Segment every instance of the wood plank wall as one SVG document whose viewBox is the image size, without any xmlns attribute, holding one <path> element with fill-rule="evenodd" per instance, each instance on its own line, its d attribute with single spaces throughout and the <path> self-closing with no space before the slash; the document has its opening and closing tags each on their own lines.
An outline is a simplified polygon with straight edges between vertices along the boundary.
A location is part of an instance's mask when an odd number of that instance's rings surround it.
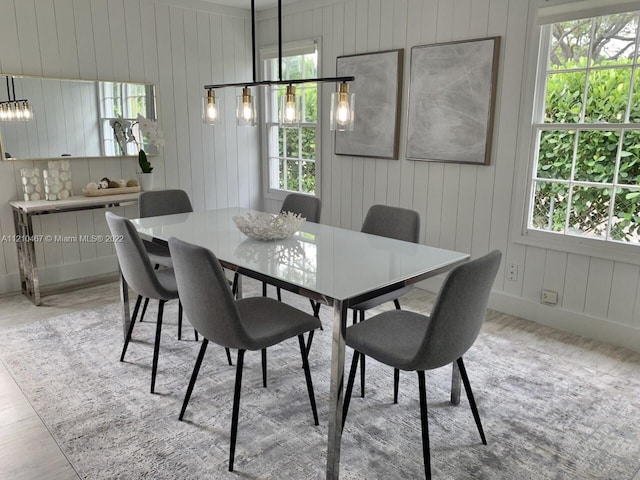
<svg viewBox="0 0 640 480">
<path fill-rule="evenodd" d="M 518 121 L 520 115 L 526 42 L 531 0 L 336 0 L 318 5 L 310 2 L 285 8 L 284 42 L 322 35 L 321 66 L 323 75 L 334 75 L 336 56 L 399 48 L 405 48 L 404 81 L 400 159 L 393 161 L 333 155 L 333 136 L 328 130 L 328 114 L 323 117 L 321 156 L 323 223 L 358 230 L 369 207 L 376 202 L 416 209 L 422 220 L 421 243 L 468 252 L 475 258 L 495 248 L 502 250 L 504 257 L 494 288 L 503 305 L 516 305 L 509 313 L 545 321 L 555 317 L 559 326 L 622 343 L 628 333 L 640 339 L 640 302 L 635 301 L 640 293 L 640 267 L 590 256 L 516 244 L 510 241 L 511 217 L 521 221 L 512 211 L 515 195 L 525 195 L 514 187 L 520 161 L 527 163 L 528 158 L 517 158 Z M 475 166 L 406 161 L 405 151 L 410 52 L 411 46 L 496 35 L 502 36 L 498 91 L 491 166 Z M 259 24 L 260 45 L 276 43 L 276 21 L 272 12 L 263 15 Z M 559 292 L 559 306 L 549 307 L 539 305 L 542 288 Z M 505 279 L 506 266 L 513 263 L 519 266 L 518 281 Z M 327 112 L 332 85 L 322 87 L 322 107 Z M 265 208 L 277 212 L 281 203 L 265 198 Z M 607 335 L 608 331 L 622 326 L 617 339 Z"/>
<path fill-rule="evenodd" d="M 251 56 L 249 10 L 217 6 L 198 0 L 153 1 L 149 0 L 0 0 L 0 72 L 53 77 L 147 82 L 157 84 L 159 117 L 166 139 L 163 155 L 153 158 L 156 187 L 182 188 L 190 194 L 195 210 L 236 205 L 261 208 L 260 170 L 258 162 L 259 134 L 255 129 L 238 129 L 233 121 L 214 129 L 201 123 L 201 100 L 204 84 L 239 81 L 250 76 Z M 105 244 L 39 244 L 37 250 L 41 279 L 46 283 L 116 270 L 113 246 Z M 107 233 L 103 210 L 42 216 L 35 221 L 35 230 L 67 235 Z M 72 171 L 75 192 L 79 193 L 87 182 L 107 176 L 111 178 L 135 178 L 136 159 L 72 159 Z M 7 202 L 20 198 L 19 168 L 30 166 L 46 167 L 46 162 L 0 162 L 0 236 L 14 234 L 13 222 Z M 12 242 L 2 242 L 0 250 L 0 293 L 18 290 L 16 249 Z M 234 118 L 235 90 L 224 90 L 225 113 Z M 117 210 L 130 216 L 136 216 L 137 207 Z"/>
</svg>

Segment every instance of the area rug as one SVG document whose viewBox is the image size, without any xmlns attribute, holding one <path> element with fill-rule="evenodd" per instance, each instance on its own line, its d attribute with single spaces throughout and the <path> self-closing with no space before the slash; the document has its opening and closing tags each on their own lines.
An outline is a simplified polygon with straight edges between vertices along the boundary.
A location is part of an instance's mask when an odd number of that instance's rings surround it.
<svg viewBox="0 0 640 480">
<path fill-rule="evenodd" d="M 309 357 L 321 424 L 314 427 L 296 339 L 268 350 L 268 388 L 262 388 L 260 353 L 246 353 L 234 474 L 227 471 L 230 425 L 235 369 L 227 364 L 224 350 L 211 343 L 183 423 L 177 419 L 199 346 L 188 326 L 182 341 L 176 339 L 176 305 L 167 304 L 155 395 L 149 393 L 155 311 L 148 311 L 148 322 L 137 324 L 125 363 L 118 361 L 123 341 L 118 305 L 54 318 L 4 331 L 0 339 L 0 357 L 80 476 L 87 479 L 321 479 L 325 474 L 330 358 L 330 308 L 323 308 L 324 331 L 317 332 Z M 640 466 L 640 375 L 623 380 L 582 366 L 484 332 L 465 358 L 489 444 L 482 446 L 464 392 L 459 406 L 449 404 L 450 368 L 445 368 L 427 373 L 433 475 L 435 479 L 632 479 Z M 342 441 L 341 479 L 413 479 L 424 478 L 416 374 L 402 372 L 399 405 L 392 405 L 393 370 L 368 360 L 366 398 L 360 398 L 357 383 Z M 302 309 L 309 303 L 295 300 Z M 347 369 L 352 355 L 347 352 Z"/>
</svg>

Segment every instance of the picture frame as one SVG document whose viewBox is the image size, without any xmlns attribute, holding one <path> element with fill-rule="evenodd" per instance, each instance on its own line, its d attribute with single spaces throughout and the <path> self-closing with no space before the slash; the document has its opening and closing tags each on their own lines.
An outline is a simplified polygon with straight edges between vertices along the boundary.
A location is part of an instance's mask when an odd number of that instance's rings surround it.
<svg viewBox="0 0 640 480">
<path fill-rule="evenodd" d="M 500 46 L 500 36 L 419 46 L 414 46 L 411 51 L 410 82 L 408 105 L 406 156 L 408 160 L 447 162 L 481 165 L 490 165 Z"/>
<path fill-rule="evenodd" d="M 402 99 L 402 73 L 404 48 L 377 52 L 340 56 L 336 60 L 337 76 L 354 76 L 355 80 L 350 83 L 350 92 L 355 94 L 355 126 L 353 132 L 335 132 L 334 150 L 336 155 L 344 155 L 385 159 L 399 159 L 400 108 Z"/>
</svg>

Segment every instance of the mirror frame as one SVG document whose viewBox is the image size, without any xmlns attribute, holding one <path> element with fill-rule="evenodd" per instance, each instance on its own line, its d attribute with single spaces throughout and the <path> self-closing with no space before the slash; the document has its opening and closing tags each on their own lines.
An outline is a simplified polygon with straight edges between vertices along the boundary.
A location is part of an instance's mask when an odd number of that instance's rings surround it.
<svg viewBox="0 0 640 480">
<path fill-rule="evenodd" d="M 125 83 L 149 86 L 153 87 L 154 91 L 154 103 L 155 119 L 159 124 L 158 93 L 158 87 L 155 83 L 114 80 L 85 79 L 66 77 L 53 77 L 0 72 L 0 78 L 5 77 L 13 77 L 16 79 L 23 79 L 50 80 L 89 83 L 93 83 L 98 85 L 105 82 L 116 83 Z M 30 157 L 18 158 L 13 157 L 5 158 L 5 147 L 2 135 L 2 130 L 0 127 L 0 161 L 18 162 L 23 161 L 60 160 L 60 159 L 73 160 L 111 159 L 138 158 L 138 154 L 115 155 L 61 156 L 63 155 L 53 156 Z M 157 152 L 146 152 L 147 156 L 152 157 L 156 157 L 162 153 L 161 147 Z M 103 138 L 101 130 L 99 134 L 102 142 Z"/>
</svg>

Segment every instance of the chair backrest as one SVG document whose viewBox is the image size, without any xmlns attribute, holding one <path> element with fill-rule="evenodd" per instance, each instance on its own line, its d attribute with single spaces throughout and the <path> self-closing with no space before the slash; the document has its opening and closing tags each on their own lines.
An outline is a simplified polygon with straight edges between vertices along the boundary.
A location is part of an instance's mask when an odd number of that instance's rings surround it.
<svg viewBox="0 0 640 480">
<path fill-rule="evenodd" d="M 140 194 L 139 201 L 139 217 L 142 218 L 158 216 L 192 212 L 193 210 L 189 197 L 185 191 L 177 189 L 172 189 L 168 190 L 146 191 Z"/>
<path fill-rule="evenodd" d="M 502 253 L 498 250 L 494 250 L 487 255 L 454 268 L 449 273 L 439 293 L 431 313 L 425 338 L 415 358 L 416 370 L 428 370 L 446 365 L 460 358 L 474 343 L 479 333 L 485 317 L 489 296 L 500 264 Z"/>
<path fill-rule="evenodd" d="M 178 289 L 185 313 L 195 329 L 210 341 L 228 348 L 246 349 L 252 343 L 241 323 L 239 312 L 226 277 L 216 256 L 208 249 L 185 242 L 175 238 L 169 238 L 169 247 L 174 267 Z"/>
<path fill-rule="evenodd" d="M 122 238 L 122 241 L 114 242 L 115 248 L 121 271 L 128 285 L 141 296 L 157 299 L 175 298 L 175 295 L 170 295 L 158 280 L 152 266 L 143 244 L 132 222 L 128 219 L 107 211 L 105 216 L 112 235 Z"/>
<path fill-rule="evenodd" d="M 362 232 L 415 243 L 419 243 L 420 221 L 420 215 L 415 211 L 403 208 L 383 205 L 372 205 L 368 211 L 361 229 Z"/>
<path fill-rule="evenodd" d="M 291 193 L 284 199 L 280 212 L 291 212 L 295 214 L 299 214 L 307 219 L 307 221 L 319 224 L 321 212 L 321 200 L 317 197 L 303 194 Z"/>
</svg>

